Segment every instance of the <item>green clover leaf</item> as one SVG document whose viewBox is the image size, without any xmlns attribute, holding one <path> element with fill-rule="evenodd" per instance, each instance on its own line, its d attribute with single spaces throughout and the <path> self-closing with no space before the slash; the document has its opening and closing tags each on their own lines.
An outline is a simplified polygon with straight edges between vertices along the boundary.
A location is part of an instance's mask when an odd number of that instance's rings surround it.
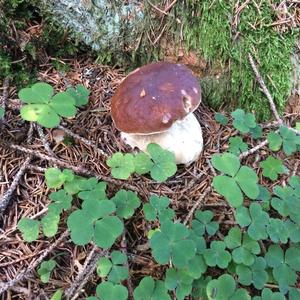
<svg viewBox="0 0 300 300">
<path fill-rule="evenodd" d="M 229 263 L 231 260 L 231 256 L 229 252 L 225 250 L 226 246 L 225 242 L 219 241 L 212 241 L 209 249 L 205 249 L 203 254 L 205 261 L 207 265 L 212 267 L 217 266 L 220 268 L 224 269 L 228 267 Z"/>
<path fill-rule="evenodd" d="M 113 251 L 111 254 L 111 260 L 107 258 L 100 258 L 100 259 L 97 264 L 97 272 L 100 277 L 107 277 L 108 275 L 108 281 L 115 283 L 120 283 L 124 280 L 128 278 L 127 256 L 121 252 L 119 251 Z"/>
<path fill-rule="evenodd" d="M 272 131 L 268 134 L 267 138 L 268 140 L 269 148 L 273 151 L 279 151 L 281 147 L 282 143 L 282 139 L 280 135 L 280 134 L 277 133 L 273 131 Z"/>
<path fill-rule="evenodd" d="M 49 84 L 43 83 L 35 83 L 31 88 L 27 88 L 20 90 L 19 94 L 19 98 L 24 102 L 29 103 L 21 108 L 21 116 L 24 120 L 31 121 L 35 121 L 41 125 L 45 127 L 52 128 L 58 126 L 60 122 L 60 117 L 72 117 L 76 115 L 75 99 L 65 92 L 58 93 L 53 97 L 53 88 Z"/>
<path fill-rule="evenodd" d="M 80 208 L 69 215 L 67 222 L 68 227 L 71 232 L 71 238 L 74 243 L 78 245 L 86 245 L 92 238 L 99 247 L 106 249 L 110 248 L 117 238 L 122 234 L 123 228 L 123 223 L 118 217 L 109 215 L 116 211 L 116 206 L 112 201 L 106 200 L 95 201 L 91 200 L 84 200 L 81 211 Z"/>
<path fill-rule="evenodd" d="M 287 173 L 287 170 L 283 164 L 282 161 L 271 156 L 268 156 L 267 159 L 261 162 L 260 165 L 262 167 L 263 171 L 262 175 L 274 181 L 275 180 L 277 180 L 278 176 L 278 174 L 282 174 Z"/>
<path fill-rule="evenodd" d="M 185 267 L 188 263 L 188 261 L 194 257 L 196 253 L 196 246 L 194 241 L 189 238 L 190 232 L 187 227 L 180 223 L 174 223 L 168 220 L 162 223 L 160 230 L 154 233 L 150 240 L 150 245 L 152 249 L 152 254 L 154 258 L 158 263 L 163 264 L 167 264 L 171 260 L 175 267 L 181 268 Z M 184 253 L 184 255 L 181 254 Z"/>
<path fill-rule="evenodd" d="M 266 262 L 264 258 L 262 257 L 256 257 L 254 263 L 250 266 L 241 265 L 237 265 L 236 269 L 236 273 L 238 277 L 238 281 L 242 284 L 246 286 L 253 284 L 256 289 L 263 289 L 263 288 L 269 277 L 267 272 L 266 269 Z"/>
<path fill-rule="evenodd" d="M 249 132 L 253 139 L 258 139 L 262 137 L 262 135 L 263 131 L 261 126 L 258 125 L 253 128 L 250 128 L 250 131 Z"/>
<path fill-rule="evenodd" d="M 269 223 L 267 227 L 267 232 L 271 240 L 275 243 L 276 243 L 280 242 L 284 244 L 288 242 L 289 235 L 289 231 L 288 228 L 283 220 L 278 219 L 270 218 Z"/>
<path fill-rule="evenodd" d="M 74 98 L 69 95 L 68 93 L 64 92 L 60 92 L 53 97 L 51 103 L 50 101 L 49 105 L 59 116 L 66 117 L 72 117 L 76 115 L 76 111 L 75 102 Z"/>
<path fill-rule="evenodd" d="M 137 153 L 134 158 L 135 172 L 140 175 L 150 172 L 153 167 L 154 164 L 151 159 L 150 156 L 145 153 L 139 152 L 141 153 Z"/>
<path fill-rule="evenodd" d="M 61 300 L 63 295 L 63 291 L 62 289 L 58 289 L 52 296 L 50 300 Z"/>
<path fill-rule="evenodd" d="M 171 298 L 168 294 L 167 288 L 165 286 L 164 282 L 163 282 L 159 280 L 155 280 L 151 277 L 144 277 L 140 282 L 138 286 L 135 288 L 134 293 L 134 300 L 171 300 Z"/>
<path fill-rule="evenodd" d="M 116 152 L 110 159 L 107 160 L 107 165 L 111 168 L 111 172 L 113 177 L 119 179 L 128 179 L 130 176 L 135 170 L 134 159 L 133 155 L 128 153 L 124 155 L 120 152 Z"/>
<path fill-rule="evenodd" d="M 60 191 L 50 193 L 49 197 L 52 202 L 54 202 L 49 205 L 49 211 L 53 211 L 57 213 L 58 214 L 60 214 L 62 210 L 67 210 L 71 208 L 72 199 L 73 199 L 71 195 L 69 195 L 64 189 L 58 190 Z"/>
<path fill-rule="evenodd" d="M 153 166 L 150 171 L 150 174 L 153 179 L 159 182 L 162 182 L 166 180 L 175 174 L 177 170 L 177 167 L 175 161 L 175 155 L 171 152 L 160 147 L 158 144 L 150 143 L 147 147 L 147 151 L 150 155 L 152 160 L 153 160 Z"/>
<path fill-rule="evenodd" d="M 290 288 L 289 291 L 289 300 L 296 300 L 300 299 L 300 290 L 296 288 Z"/>
<path fill-rule="evenodd" d="M 275 195 L 272 199 L 271 202 L 272 207 L 282 216 L 285 217 L 289 216 L 296 223 L 300 223 L 300 216 L 298 212 L 300 209 L 300 194 L 299 189 L 300 187 L 298 183 L 297 176 L 293 176 L 289 181 L 289 185 L 284 187 L 276 186 L 274 187 L 273 191 Z"/>
<path fill-rule="evenodd" d="M 287 232 L 288 230 L 288 235 L 291 241 L 291 242 L 295 243 L 299 243 L 300 241 L 300 225 L 299 223 L 295 223 L 289 219 L 285 221 L 285 225 Z"/>
<path fill-rule="evenodd" d="M 161 223 L 167 220 L 172 220 L 175 214 L 174 210 L 168 208 L 170 202 L 169 198 L 165 197 L 160 197 L 155 195 L 151 195 L 149 201 L 150 202 L 143 205 L 143 210 L 147 221 L 154 221 L 158 219 L 159 219 Z"/>
<path fill-rule="evenodd" d="M 284 126 L 281 126 L 279 130 L 281 136 L 283 141 L 283 149 L 286 155 L 290 155 L 297 151 L 300 145 L 300 136 L 297 136 L 295 132 Z"/>
<path fill-rule="evenodd" d="M 255 255 L 260 253 L 260 248 L 259 243 L 249 237 L 248 234 L 242 234 L 239 228 L 237 227 L 233 227 L 229 232 L 227 236 L 223 239 L 228 249 L 233 249 L 232 254 L 233 261 L 238 264 L 243 264 L 247 266 L 251 266 L 254 263 L 255 259 Z"/>
<path fill-rule="evenodd" d="M 243 141 L 241 137 L 233 137 L 229 138 L 229 146 L 228 151 L 233 154 L 236 155 L 238 155 L 243 152 L 247 150 L 248 150 L 248 145 L 245 143 Z"/>
<path fill-rule="evenodd" d="M 27 121 L 35 121 L 41 125 L 47 128 L 53 128 L 59 125 L 60 121 L 60 119 L 57 113 L 47 104 L 29 104 L 24 106 L 23 106 L 20 111 L 21 115 L 22 118 Z"/>
<path fill-rule="evenodd" d="M 269 246 L 268 251 L 265 256 L 268 265 L 273 269 L 272 273 L 275 280 L 278 282 L 280 291 L 284 293 L 288 292 L 288 287 L 294 285 L 297 280 L 297 276 L 296 271 L 300 271 L 300 249 L 292 246 L 286 250 L 285 254 L 280 246 L 278 244 Z"/>
<path fill-rule="evenodd" d="M 111 200 L 115 203 L 116 207 L 116 213 L 120 218 L 129 219 L 134 213 L 136 208 L 137 209 L 140 205 L 140 201 L 138 197 L 134 192 L 131 191 L 119 190 Z"/>
<path fill-rule="evenodd" d="M 251 298 L 245 289 L 236 289 L 236 283 L 232 276 L 227 274 L 223 274 L 225 275 L 221 275 L 218 279 L 214 279 L 210 281 L 207 285 L 206 289 L 206 293 L 209 300 L 250 300 Z"/>
<path fill-rule="evenodd" d="M 256 127 L 257 126 L 254 115 L 251 113 L 245 113 L 242 109 L 238 109 L 231 113 L 231 115 L 233 118 L 233 126 L 242 133 L 246 133 L 250 132 L 251 129 Z"/>
<path fill-rule="evenodd" d="M 253 170 L 248 167 L 244 166 L 240 167 L 240 162 L 238 158 L 234 155 L 230 153 L 225 153 L 221 155 L 217 154 L 213 155 L 211 162 L 215 168 L 226 175 L 215 176 L 213 180 L 213 185 L 217 192 L 224 196 L 229 203 L 235 207 L 239 207 L 243 202 L 243 196 L 242 191 L 251 199 L 255 199 L 259 195 L 258 178 L 256 174 Z"/>
<path fill-rule="evenodd" d="M 59 213 L 58 215 L 56 212 L 57 211 L 50 211 L 45 215 L 43 216 L 41 220 L 42 230 L 44 234 L 46 237 L 50 237 L 54 236 L 57 232 L 58 230 L 58 226 L 60 219 Z"/>
<path fill-rule="evenodd" d="M 48 103 L 52 96 L 54 92 L 52 86 L 46 83 L 39 82 L 34 84 L 31 88 L 24 88 L 19 91 L 18 96 L 22 101 L 29 104 L 42 103 Z"/>
<path fill-rule="evenodd" d="M 236 213 L 236 220 L 238 224 L 242 227 L 244 227 L 249 226 L 247 231 L 250 237 L 255 240 L 257 241 L 261 239 L 267 239 L 268 235 L 266 230 L 269 223 L 269 217 L 268 213 L 266 213 L 258 203 L 251 203 L 249 209 L 245 207 L 241 207 L 237 208 Z"/>
<path fill-rule="evenodd" d="M 200 279 L 196 280 L 195 279 L 193 283 L 193 287 L 192 294 L 193 298 L 198 299 L 208 300 L 208 297 L 206 293 L 206 288 L 208 284 L 212 279 L 211 276 L 206 276 L 208 277 L 201 277 Z"/>
<path fill-rule="evenodd" d="M 165 285 L 168 290 L 175 290 L 176 298 L 176 299 L 180 300 L 184 300 L 186 296 L 187 296 L 191 293 L 192 287 L 193 277 L 189 276 L 187 272 L 183 270 L 177 270 L 173 268 L 171 268 L 166 271 Z"/>
<path fill-rule="evenodd" d="M 258 296 L 256 296 L 252 299 L 255 300 L 286 300 L 285 296 L 282 293 L 278 292 L 272 292 L 270 289 L 264 288 L 260 297 Z"/>
<path fill-rule="evenodd" d="M 122 285 L 118 284 L 114 284 L 111 282 L 103 282 L 99 284 L 96 289 L 96 293 L 99 299 L 102 300 L 110 300 L 114 299 L 119 300 L 127 300 L 128 298 L 128 293 L 127 288 Z"/>
<path fill-rule="evenodd" d="M 18 223 L 18 229 L 21 231 L 23 239 L 28 242 L 31 242 L 37 239 L 39 234 L 39 221 L 31 219 L 24 217 L 26 218 L 21 218 L 21 219 Z"/>
<path fill-rule="evenodd" d="M 38 270 L 38 273 L 42 282 L 44 283 L 48 283 L 50 278 L 51 273 L 55 267 L 56 266 L 56 262 L 53 260 L 49 260 L 47 261 L 43 261 L 40 266 Z"/>
<path fill-rule="evenodd" d="M 212 211 L 207 210 L 205 211 L 196 211 L 195 216 L 195 218 L 197 218 L 192 221 L 192 227 L 195 232 L 199 235 L 204 235 L 206 231 L 207 233 L 207 234 L 211 236 L 215 234 L 218 231 L 219 227 L 219 223 L 214 221 L 212 221 L 213 217 L 213 215 Z"/>
<path fill-rule="evenodd" d="M 5 113 L 5 111 L 3 107 L 0 107 L 0 119 L 2 119 L 4 117 Z"/>
<path fill-rule="evenodd" d="M 89 91 L 84 85 L 80 84 L 77 84 L 75 88 L 71 87 L 67 88 L 66 93 L 67 93 L 75 100 L 75 104 L 78 108 L 79 107 L 86 105 L 88 102 L 90 92 Z"/>
<path fill-rule="evenodd" d="M 222 114 L 220 113 L 215 113 L 215 120 L 219 123 L 225 126 L 226 126 L 228 122 L 228 118 Z"/>
<path fill-rule="evenodd" d="M 256 199 L 258 201 L 261 203 L 262 207 L 265 211 L 267 211 L 271 208 L 270 207 L 271 194 L 267 188 L 261 185 L 259 185 L 259 194 Z"/>
<path fill-rule="evenodd" d="M 92 179 L 97 179 L 95 178 L 91 178 L 88 180 L 79 182 L 79 187 L 82 191 L 78 193 L 78 198 L 82 199 L 83 200 L 94 200 L 94 201 L 107 199 L 106 192 L 107 184 L 104 182 L 90 181 Z"/>
<path fill-rule="evenodd" d="M 60 169 L 56 168 L 49 168 L 45 171 L 45 175 L 46 183 L 48 188 L 60 188 L 65 182 L 72 181 L 74 177 L 74 173 L 71 171 L 66 169 L 62 171 Z"/>
</svg>

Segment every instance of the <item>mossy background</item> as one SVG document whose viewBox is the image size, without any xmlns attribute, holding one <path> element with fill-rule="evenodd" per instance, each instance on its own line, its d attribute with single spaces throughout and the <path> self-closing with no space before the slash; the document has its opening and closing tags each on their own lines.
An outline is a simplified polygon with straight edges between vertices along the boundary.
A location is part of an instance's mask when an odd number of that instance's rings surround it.
<svg viewBox="0 0 300 300">
<path fill-rule="evenodd" d="M 236 27 L 231 25 L 233 21 L 235 6 L 238 1 L 210 1 L 206 0 L 198 1 L 189 0 L 185 2 L 182 10 L 185 20 L 184 35 L 186 39 L 186 48 L 191 49 L 197 49 L 199 54 L 204 56 L 211 66 L 211 73 L 219 75 L 206 78 L 203 83 L 207 102 L 214 108 L 227 107 L 231 108 L 242 107 L 247 110 L 253 111 L 260 120 L 267 120 L 270 116 L 270 110 L 265 95 L 261 92 L 248 60 L 248 52 L 256 59 L 260 71 L 270 92 L 274 99 L 278 109 L 282 112 L 292 88 L 291 69 L 291 58 L 300 30 L 287 28 L 284 33 L 271 24 L 276 21 L 276 17 L 273 5 L 280 3 L 282 1 L 262 1 L 256 6 L 251 0 L 241 12 Z M 183 13 L 189 11 L 195 11 L 193 15 Z"/>
<path fill-rule="evenodd" d="M 186 0 L 177 2 L 167 16 L 159 15 L 148 2 L 144 0 L 144 19 L 141 26 L 132 35 L 130 45 L 130 39 L 121 45 L 117 44 L 113 47 L 107 47 L 96 51 L 92 50 L 93 40 L 89 39 L 91 47 L 83 45 L 83 33 L 72 31 L 71 25 L 68 32 L 60 27 L 51 14 L 40 10 L 38 2 L 26 0 L 10 0 L 6 1 L 0 0 L 4 16 L 0 20 L 0 77 L 12 76 L 20 86 L 27 83 L 33 76 L 40 62 L 40 55 L 41 49 L 53 58 L 74 57 L 80 53 L 84 52 L 93 57 L 99 62 L 132 69 L 147 62 L 164 59 L 167 51 L 165 44 L 172 45 L 174 52 L 178 51 L 179 46 L 184 46 L 187 51 L 196 51 L 199 58 L 206 60 L 208 67 L 201 81 L 205 103 L 217 110 L 224 109 L 232 109 L 239 107 L 254 112 L 259 120 L 267 120 L 270 116 L 270 111 L 266 98 L 260 90 L 248 60 L 248 53 L 252 54 L 280 112 L 284 110 L 285 105 L 291 92 L 292 84 L 291 67 L 291 58 L 299 33 L 299 28 L 283 27 L 272 25 L 277 19 L 275 8 L 281 1 L 276 0 L 264 1 L 255 4 L 251 1 L 243 8 L 235 22 L 237 1 L 229 0 Z M 42 34 L 33 38 L 26 44 L 25 49 L 21 49 L 17 41 L 10 41 L 12 22 L 17 30 L 27 30 L 29 22 L 43 22 Z M 160 8 L 165 1 L 158 0 L 151 0 L 152 4 Z M 16 64 L 11 63 L 25 56 L 26 60 Z M 162 31 L 164 35 L 156 42 L 154 42 Z M 101 35 L 94 38 L 101 39 Z M 70 24 L 76 23 L 75 19 Z"/>
</svg>

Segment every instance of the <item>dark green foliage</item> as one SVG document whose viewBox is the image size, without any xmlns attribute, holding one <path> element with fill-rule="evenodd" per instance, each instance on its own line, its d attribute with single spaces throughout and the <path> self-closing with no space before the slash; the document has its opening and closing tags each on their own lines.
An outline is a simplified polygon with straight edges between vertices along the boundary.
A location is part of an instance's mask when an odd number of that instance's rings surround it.
<svg viewBox="0 0 300 300">
<path fill-rule="evenodd" d="M 85 47 L 81 45 L 76 45 L 75 41 L 69 40 L 67 31 L 51 20 L 48 15 L 44 15 L 40 10 L 40 3 L 36 0 L 6 0 L 0 2 L 0 80 L 6 77 L 11 77 L 17 86 L 23 86 L 34 81 L 39 64 L 43 63 L 45 55 L 50 55 L 53 57 L 64 58 L 75 54 Z M 38 33 L 29 32 L 25 33 L 29 26 L 28 24 L 42 24 L 39 29 Z M 18 35 L 16 35 L 12 25 L 13 24 L 18 32 Z M 21 60 L 19 63 L 11 63 Z"/>
</svg>

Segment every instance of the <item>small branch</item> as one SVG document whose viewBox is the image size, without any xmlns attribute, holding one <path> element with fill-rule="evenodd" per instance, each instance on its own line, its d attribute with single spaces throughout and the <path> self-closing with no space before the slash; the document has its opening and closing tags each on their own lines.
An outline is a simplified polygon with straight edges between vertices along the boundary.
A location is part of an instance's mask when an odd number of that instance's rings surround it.
<svg viewBox="0 0 300 300">
<path fill-rule="evenodd" d="M 268 140 L 264 140 L 264 141 L 249 150 L 242 152 L 239 156 L 240 159 L 244 158 L 254 153 L 268 144 Z"/>
<path fill-rule="evenodd" d="M 298 159 L 295 164 L 293 169 L 292 176 L 294 176 L 298 173 L 297 172 L 299 165 L 300 161 Z"/>
<path fill-rule="evenodd" d="M 69 234 L 69 230 L 66 230 L 56 241 L 51 244 L 48 245 L 50 246 L 46 248 L 41 256 L 28 267 L 27 267 L 17 274 L 16 277 L 8 282 L 4 283 L 0 283 L 0 295 L 18 283 L 28 278 L 31 274 L 34 269 L 52 252 Z"/>
<path fill-rule="evenodd" d="M 5 112 L 7 104 L 8 96 L 9 82 L 9 78 L 5 78 L 3 84 L 3 93 L 0 103 L 0 107 L 3 108 L 4 112 Z"/>
<path fill-rule="evenodd" d="M 19 183 L 19 182 L 26 170 L 31 160 L 31 157 L 27 157 L 26 159 L 17 173 L 14 177 L 13 181 L 8 189 L 0 199 L 0 214 L 2 214 L 6 209 L 10 202 L 12 195 L 14 192 Z"/>
<path fill-rule="evenodd" d="M 28 148 L 18 145 L 14 144 L 10 144 L 0 139 L 0 143 L 7 147 L 24 153 L 53 163 L 61 167 L 70 169 L 74 171 L 76 173 L 81 174 L 87 176 L 91 176 L 96 177 L 101 180 L 117 185 L 123 185 L 124 187 L 134 191 L 139 192 L 140 190 L 136 187 L 128 183 L 122 182 L 124 181 L 114 179 L 108 176 L 97 174 L 80 166 L 75 166 L 71 165 L 67 162 L 61 160 L 57 158 L 52 157 L 39 152 L 40 151 L 29 149 Z"/>
<path fill-rule="evenodd" d="M 66 290 L 65 295 L 67 298 L 71 298 L 76 292 L 76 290 L 78 286 L 85 276 L 86 272 L 87 274 L 87 269 L 89 266 L 95 255 L 95 252 L 100 249 L 95 244 L 92 249 L 88 255 L 81 270 L 78 273 L 75 279 L 69 288 Z"/>
<path fill-rule="evenodd" d="M 264 94 L 265 94 L 268 100 L 272 111 L 278 123 L 281 124 L 283 123 L 282 119 L 281 119 L 277 110 L 275 104 L 271 95 L 264 82 L 264 81 L 261 76 L 255 63 L 253 58 L 249 52 L 248 56 L 250 63 L 251 66 L 255 74 L 256 78 L 256 79 L 260 85 Z"/>
<path fill-rule="evenodd" d="M 133 287 L 130 272 L 128 261 L 127 259 L 126 266 L 128 269 L 127 288 L 128 286 L 129 299 L 133 299 Z M 126 232 L 127 231 L 124 231 L 122 236 L 121 243 L 121 248 L 123 253 L 128 257 L 127 247 Z"/>
<path fill-rule="evenodd" d="M 108 250 L 103 250 L 105 251 L 101 251 L 94 254 L 89 264 L 87 264 L 85 271 L 83 274 L 84 276 L 83 275 L 79 281 L 77 277 L 75 280 L 75 287 L 74 291 L 71 291 L 74 293 L 68 293 L 70 294 L 69 298 L 67 295 L 67 299 L 69 299 L 74 300 L 78 298 L 82 289 L 86 284 L 93 273 L 97 266 L 97 262 L 101 257 L 105 256 L 108 252 Z"/>
<path fill-rule="evenodd" d="M 56 156 L 51 149 L 49 144 L 46 138 L 42 128 L 40 125 L 36 124 L 35 125 L 38 132 L 38 134 L 42 142 L 45 149 L 50 156 L 54 156 L 54 157 Z"/>
<path fill-rule="evenodd" d="M 183 222 L 184 225 L 186 225 L 193 216 L 194 213 L 196 209 L 200 208 L 199 207 L 202 203 L 204 199 L 211 191 L 211 187 L 210 186 L 206 188 L 203 193 L 200 197 L 195 203 L 191 209 Z"/>
<path fill-rule="evenodd" d="M 104 151 L 100 149 L 91 141 L 85 138 L 84 138 L 68 129 L 60 125 L 60 126 L 57 127 L 62 130 L 75 139 L 77 139 L 84 143 L 85 144 L 91 147 L 101 154 L 102 156 L 107 157 L 109 156 L 104 152 Z"/>
</svg>

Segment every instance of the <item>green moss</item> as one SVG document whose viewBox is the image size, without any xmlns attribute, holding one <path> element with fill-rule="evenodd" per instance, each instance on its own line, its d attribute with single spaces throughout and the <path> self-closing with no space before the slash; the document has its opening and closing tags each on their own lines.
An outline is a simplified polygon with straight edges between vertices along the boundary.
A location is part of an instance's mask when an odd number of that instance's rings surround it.
<svg viewBox="0 0 300 300">
<path fill-rule="evenodd" d="M 275 21 L 273 7 L 266 1 L 262 1 L 258 10 L 256 5 L 249 3 L 241 12 L 237 27 L 231 26 L 234 15 L 234 6 L 237 1 L 221 0 L 213 1 L 205 0 L 201 1 L 187 0 L 182 12 L 193 11 L 194 15 L 185 15 L 185 24 L 189 24 L 184 29 L 187 49 L 196 49 L 211 65 L 211 74 L 222 73 L 229 79 L 226 87 L 222 82 L 222 87 L 206 94 L 208 95 L 206 101 L 217 110 L 221 105 L 230 108 L 241 107 L 255 112 L 259 120 L 264 120 L 270 118 L 270 110 L 266 98 L 260 90 L 248 60 L 248 53 L 252 54 L 257 60 L 261 74 L 274 99 L 278 109 L 282 112 L 291 89 L 291 56 L 299 31 L 289 31 L 282 33 L 277 32 L 271 24 Z M 216 86 L 219 80 L 212 77 L 213 83 L 208 87 Z M 207 87 L 207 81 L 202 86 Z M 279 0 L 272 3 L 279 3 Z"/>
<path fill-rule="evenodd" d="M 0 81 L 9 76 L 17 86 L 21 87 L 35 80 L 40 63 L 44 63 L 41 58 L 45 53 L 53 58 L 63 58 L 70 57 L 75 55 L 85 48 L 81 45 L 77 45 L 75 41 L 70 39 L 67 32 L 56 23 L 46 16 L 42 16 L 38 6 L 39 1 L 35 0 L 12 0 L 0 1 Z M 41 30 L 40 34 L 30 35 L 30 40 L 23 46 L 21 46 L 20 33 L 28 28 L 30 24 L 42 24 Z M 12 25 L 19 31 L 19 37 L 16 38 Z"/>
</svg>

